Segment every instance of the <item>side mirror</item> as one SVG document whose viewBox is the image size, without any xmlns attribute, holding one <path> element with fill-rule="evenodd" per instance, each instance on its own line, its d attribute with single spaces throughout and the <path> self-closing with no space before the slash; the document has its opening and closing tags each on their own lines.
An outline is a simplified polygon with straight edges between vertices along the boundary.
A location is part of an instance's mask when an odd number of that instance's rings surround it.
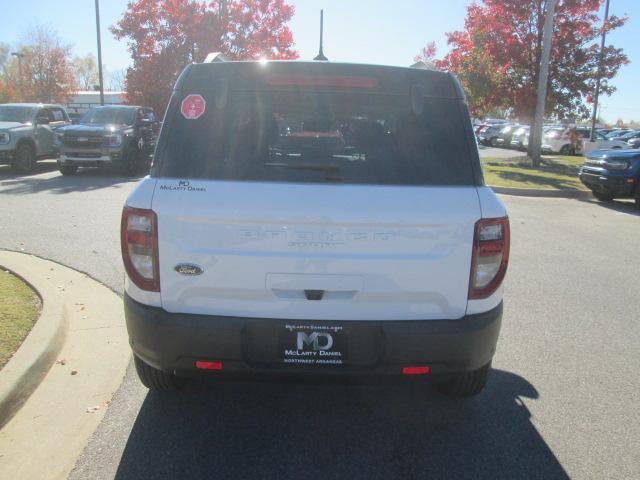
<svg viewBox="0 0 640 480">
<path fill-rule="evenodd" d="M 38 118 L 37 116 L 36 123 L 39 125 L 48 125 L 50 122 L 48 118 L 48 117 L 43 116 L 39 116 Z"/>
</svg>

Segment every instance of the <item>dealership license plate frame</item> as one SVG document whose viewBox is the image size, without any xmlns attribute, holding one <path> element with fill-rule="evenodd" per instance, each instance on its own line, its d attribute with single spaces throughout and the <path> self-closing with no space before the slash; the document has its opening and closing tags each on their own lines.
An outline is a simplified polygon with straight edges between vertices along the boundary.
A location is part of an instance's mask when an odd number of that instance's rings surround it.
<svg viewBox="0 0 640 480">
<path fill-rule="evenodd" d="M 284 323 L 277 330 L 278 362 L 286 366 L 311 368 L 340 367 L 346 366 L 348 362 L 350 327 L 335 323 L 304 323 L 292 321 Z"/>
</svg>

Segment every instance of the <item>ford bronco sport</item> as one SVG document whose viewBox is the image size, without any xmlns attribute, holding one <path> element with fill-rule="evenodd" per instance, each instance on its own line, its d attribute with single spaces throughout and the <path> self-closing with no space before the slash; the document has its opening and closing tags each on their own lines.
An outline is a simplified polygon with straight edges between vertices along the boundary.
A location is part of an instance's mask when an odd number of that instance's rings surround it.
<svg viewBox="0 0 640 480">
<path fill-rule="evenodd" d="M 52 157 L 56 154 L 55 137 L 55 130 L 71 123 L 65 109 L 59 105 L 35 104 L 26 103 L 24 104 L 0 104 L 0 164 L 11 164 L 16 171 L 23 173 L 29 173 L 34 170 L 37 160 Z"/>
<path fill-rule="evenodd" d="M 502 283 L 509 258 L 509 224 L 505 208 L 484 182 L 465 98 L 457 81 L 451 74 L 406 68 L 311 62 L 223 62 L 189 65 L 178 78 L 159 139 L 150 176 L 142 180 L 126 201 L 121 222 L 122 253 L 126 271 L 124 304 L 129 335 L 138 376 L 149 389 L 164 390 L 180 387 L 183 378 L 202 371 L 220 375 L 248 372 L 314 374 L 394 375 L 430 378 L 442 393 L 467 397 L 479 393 L 487 382 L 502 317 Z M 460 141 L 443 143 L 442 138 L 456 138 Z"/>
</svg>

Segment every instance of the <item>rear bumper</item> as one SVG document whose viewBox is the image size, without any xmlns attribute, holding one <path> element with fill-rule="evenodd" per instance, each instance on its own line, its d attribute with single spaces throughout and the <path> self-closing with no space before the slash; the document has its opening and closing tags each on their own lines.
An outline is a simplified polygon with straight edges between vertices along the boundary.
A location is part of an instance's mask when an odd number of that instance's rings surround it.
<svg viewBox="0 0 640 480">
<path fill-rule="evenodd" d="M 282 346 L 278 341 L 278 332 L 287 324 L 322 324 L 326 322 L 216 316 L 168 313 L 163 308 L 146 306 L 135 301 L 125 294 L 124 304 L 127 327 L 131 346 L 136 355 L 153 367 L 183 375 L 196 372 L 195 360 L 223 361 L 224 373 L 263 372 L 284 373 L 357 374 L 401 374 L 403 366 L 428 365 L 433 376 L 441 376 L 475 370 L 490 361 L 495 352 L 502 316 L 502 303 L 492 310 L 481 314 L 469 315 L 457 320 L 389 321 L 326 321 L 327 325 L 339 325 L 349 331 L 348 342 L 349 356 L 342 365 L 290 365 L 277 358 Z"/>
</svg>

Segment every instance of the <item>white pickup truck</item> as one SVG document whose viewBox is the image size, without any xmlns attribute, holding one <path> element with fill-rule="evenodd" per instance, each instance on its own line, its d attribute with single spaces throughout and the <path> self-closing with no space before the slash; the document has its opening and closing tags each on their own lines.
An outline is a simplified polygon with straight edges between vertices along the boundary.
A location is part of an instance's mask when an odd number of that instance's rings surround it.
<svg viewBox="0 0 640 480">
<path fill-rule="evenodd" d="M 509 257 L 509 221 L 504 207 L 484 181 L 463 92 L 453 76 L 440 72 L 403 68 L 314 62 L 224 62 L 188 65 L 177 81 L 160 135 L 150 176 L 142 180 L 126 201 L 121 224 L 122 252 L 127 274 L 124 300 L 128 331 L 139 377 L 152 390 L 179 388 L 184 377 L 203 372 L 218 376 L 251 373 L 353 375 L 389 375 L 429 379 L 445 394 L 467 396 L 478 394 L 487 382 L 502 318 L 502 285 Z"/>
</svg>

